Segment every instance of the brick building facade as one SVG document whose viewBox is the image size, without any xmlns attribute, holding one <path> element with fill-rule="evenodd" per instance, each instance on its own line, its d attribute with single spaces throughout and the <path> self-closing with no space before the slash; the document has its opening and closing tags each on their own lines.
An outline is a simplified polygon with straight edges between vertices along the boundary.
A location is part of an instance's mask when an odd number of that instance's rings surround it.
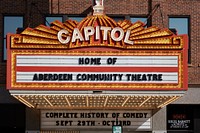
<svg viewBox="0 0 200 133">
<path fill-rule="evenodd" d="M 155 25 L 161 28 L 169 28 L 169 18 L 181 18 L 183 17 L 188 19 L 189 52 L 188 71 L 188 82 L 189 86 L 188 90 L 184 96 L 169 106 L 175 107 L 179 105 L 187 106 L 189 108 L 194 109 L 194 121 L 192 127 L 189 131 L 185 131 L 186 133 L 190 131 L 196 133 L 199 131 L 200 123 L 200 117 L 197 113 L 200 109 L 200 96 L 200 90 L 199 86 L 200 82 L 200 52 L 199 54 L 200 49 L 199 45 L 200 39 L 199 37 L 200 33 L 199 25 L 200 21 L 200 14 L 199 16 L 200 8 L 200 4 L 199 0 L 104 0 L 105 13 L 110 17 L 115 18 L 131 19 L 132 18 L 148 18 L 148 26 Z M 0 105 L 5 108 L 9 108 L 9 104 L 13 106 L 18 105 L 23 109 L 22 105 L 10 95 L 6 89 L 6 61 L 4 58 L 5 28 L 4 30 L 5 21 L 4 16 L 23 16 L 23 28 L 31 27 L 33 28 L 41 24 L 46 24 L 46 17 L 51 16 L 60 16 L 63 18 L 63 22 L 71 17 L 85 17 L 92 14 L 92 6 L 94 5 L 94 1 L 90 0 L 1 0 L 0 3 L 0 44 L 0 56 L 1 60 L 0 67 Z M 167 123 L 166 125 L 167 117 L 166 118 L 167 111 L 167 107 L 157 111 L 155 111 L 155 120 L 157 117 L 157 121 L 153 121 L 153 125 L 155 125 L 152 132 L 157 133 L 163 133 L 167 132 Z M 23 126 L 24 130 L 39 130 L 39 123 L 31 125 L 29 121 Z M 32 110 L 26 108 L 26 112 L 27 110 L 25 121 L 30 117 L 31 118 L 38 115 L 38 110 L 36 113 Z M 164 119 L 158 120 L 160 116 Z M 161 126 L 157 123 L 161 123 L 164 125 Z M 13 110 L 18 109 L 13 107 Z M 0 107 L 0 113 L 2 108 Z M 177 133 L 180 130 L 176 130 Z M 5 126 L 0 128 L 6 127 L 6 123 Z M 29 116 L 32 114 L 34 116 Z"/>
</svg>

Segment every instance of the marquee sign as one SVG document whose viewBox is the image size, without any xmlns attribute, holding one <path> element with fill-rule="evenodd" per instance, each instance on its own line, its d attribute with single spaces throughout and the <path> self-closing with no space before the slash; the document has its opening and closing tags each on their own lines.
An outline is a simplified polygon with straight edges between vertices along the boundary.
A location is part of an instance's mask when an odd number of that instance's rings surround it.
<svg viewBox="0 0 200 133">
<path fill-rule="evenodd" d="M 105 129 L 111 129 L 113 125 L 114 126 L 122 126 L 124 130 L 125 129 L 134 129 L 138 131 L 143 130 L 150 131 L 152 128 L 152 113 L 150 110 L 130 111 L 117 111 L 105 110 L 107 111 L 94 110 L 90 111 L 86 110 L 78 110 L 71 112 L 73 111 L 59 110 L 52 110 L 54 111 L 48 110 L 41 110 L 41 128 L 42 130 L 49 129 L 59 130 L 68 128 L 71 129 L 85 129 L 89 127 L 91 129 L 98 129 L 96 128 Z"/>
<path fill-rule="evenodd" d="M 139 21 L 133 24 L 127 20 L 116 22 L 105 15 L 95 15 L 84 18 L 80 23 L 68 19 L 64 24 L 58 21 L 53 22 L 51 27 L 48 27 L 41 25 L 33 29 L 28 28 L 20 34 L 9 34 L 7 37 L 8 60 L 7 71 L 7 88 L 11 90 L 96 90 L 187 90 L 187 37 L 184 35 L 177 36 L 167 29 L 160 29 L 154 26 L 148 28 L 144 28 L 144 24 Z"/>
</svg>

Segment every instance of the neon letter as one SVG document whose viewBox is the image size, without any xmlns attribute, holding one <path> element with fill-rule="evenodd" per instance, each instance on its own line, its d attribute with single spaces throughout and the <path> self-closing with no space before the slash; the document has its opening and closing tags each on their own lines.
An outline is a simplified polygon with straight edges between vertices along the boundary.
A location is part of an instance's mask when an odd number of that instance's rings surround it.
<svg viewBox="0 0 200 133">
<path fill-rule="evenodd" d="M 67 44 L 70 40 L 71 39 L 70 36 L 66 36 L 68 37 L 64 40 L 62 37 L 62 33 L 63 34 L 67 35 L 68 33 L 69 32 L 65 29 L 63 29 L 59 31 L 57 35 L 59 41 L 63 44 Z"/>
<path fill-rule="evenodd" d="M 74 28 L 73 34 L 72 37 L 72 42 L 74 42 L 78 39 L 81 41 L 85 40 L 84 39 L 78 28 Z"/>
</svg>

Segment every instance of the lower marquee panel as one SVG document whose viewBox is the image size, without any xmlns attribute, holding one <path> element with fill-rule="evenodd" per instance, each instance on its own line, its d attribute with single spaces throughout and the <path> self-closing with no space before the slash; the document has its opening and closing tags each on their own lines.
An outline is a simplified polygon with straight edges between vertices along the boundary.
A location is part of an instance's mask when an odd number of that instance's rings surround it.
<svg viewBox="0 0 200 133">
<path fill-rule="evenodd" d="M 95 129 L 106 130 L 112 130 L 112 126 L 117 125 L 119 125 L 123 127 L 123 129 L 128 130 L 128 129 L 138 131 L 151 131 L 152 129 L 152 111 L 150 110 L 130 111 L 123 111 L 103 110 L 79 110 L 75 111 L 57 110 L 42 110 L 41 113 L 41 129 L 44 130 L 52 129 L 53 130 L 64 130 L 68 129 L 72 130 L 83 129 L 92 129 L 97 130 Z"/>
</svg>

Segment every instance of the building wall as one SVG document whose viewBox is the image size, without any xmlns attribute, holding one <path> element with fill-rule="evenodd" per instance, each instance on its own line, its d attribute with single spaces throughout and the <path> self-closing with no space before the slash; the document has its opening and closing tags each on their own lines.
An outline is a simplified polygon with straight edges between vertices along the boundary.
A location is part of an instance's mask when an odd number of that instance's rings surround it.
<svg viewBox="0 0 200 133">
<path fill-rule="evenodd" d="M 199 45 L 200 41 L 200 25 L 199 27 L 200 19 L 200 14 L 199 16 L 200 8 L 200 4 L 199 0 L 134 0 L 104 0 L 105 10 L 106 14 L 113 16 L 125 16 L 127 19 L 131 16 L 146 16 L 149 14 L 149 10 L 154 8 L 155 5 L 160 4 L 160 8 L 158 8 L 152 16 L 152 25 L 156 25 L 160 28 L 168 28 L 168 16 L 190 16 L 190 34 L 191 58 L 191 64 L 188 64 L 189 73 L 188 81 L 190 86 L 189 90 L 184 97 L 175 102 L 177 104 L 199 104 L 199 99 L 200 89 L 198 88 L 200 83 L 200 49 Z M 29 27 L 35 27 L 41 24 L 45 23 L 44 15 L 56 15 L 60 14 L 73 15 L 92 15 L 92 0 L 0 0 L 0 52 L 0 90 L 0 103 L 20 103 L 13 98 L 12 98 L 6 90 L 6 61 L 2 61 L 3 49 L 3 15 L 24 15 L 24 28 Z M 153 129 L 157 132 L 165 132 L 167 126 L 163 126 L 166 121 L 166 108 L 155 111 L 154 119 L 159 119 L 162 115 L 163 119 L 158 123 L 153 122 Z M 27 119 L 35 118 L 28 122 L 26 126 L 28 130 L 39 129 L 39 123 L 31 124 L 38 121 L 39 117 L 39 112 L 34 110 L 27 109 Z"/>
</svg>

